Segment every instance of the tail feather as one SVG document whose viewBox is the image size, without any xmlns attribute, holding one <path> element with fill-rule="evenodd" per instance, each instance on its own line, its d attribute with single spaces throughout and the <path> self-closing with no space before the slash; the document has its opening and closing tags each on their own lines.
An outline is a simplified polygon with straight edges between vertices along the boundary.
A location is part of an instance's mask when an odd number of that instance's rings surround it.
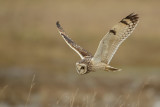
<svg viewBox="0 0 160 107">
<path fill-rule="evenodd" d="M 112 67 L 110 66 L 105 69 L 108 71 L 112 71 L 113 72 L 120 71 L 122 70 L 114 67 Z"/>
</svg>

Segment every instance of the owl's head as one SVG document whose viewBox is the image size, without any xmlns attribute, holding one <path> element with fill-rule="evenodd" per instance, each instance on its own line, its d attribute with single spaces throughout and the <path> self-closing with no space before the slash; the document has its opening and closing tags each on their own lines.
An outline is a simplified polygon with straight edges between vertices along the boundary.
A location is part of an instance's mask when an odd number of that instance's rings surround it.
<svg viewBox="0 0 160 107">
<path fill-rule="evenodd" d="M 80 73 L 82 75 L 87 73 L 87 64 L 83 63 L 81 63 L 77 62 L 76 64 L 76 68 L 79 75 Z"/>
</svg>

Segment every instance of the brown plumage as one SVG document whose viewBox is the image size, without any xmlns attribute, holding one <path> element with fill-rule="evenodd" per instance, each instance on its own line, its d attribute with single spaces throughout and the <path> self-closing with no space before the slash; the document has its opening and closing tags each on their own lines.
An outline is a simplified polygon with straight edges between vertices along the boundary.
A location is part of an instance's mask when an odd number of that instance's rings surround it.
<svg viewBox="0 0 160 107">
<path fill-rule="evenodd" d="M 56 23 L 58 30 L 60 34 L 68 45 L 75 51 L 78 53 L 81 58 L 81 60 L 76 63 L 76 68 L 78 73 L 81 74 L 85 74 L 90 72 L 99 70 L 110 71 L 118 71 L 119 69 L 112 67 L 109 64 L 113 56 L 122 42 L 132 33 L 136 26 L 139 18 L 137 14 L 131 13 L 131 14 L 124 18 L 117 24 L 110 29 L 108 33 L 104 36 L 100 42 L 96 52 L 94 56 L 92 56 L 92 54 L 78 45 L 72 40 L 67 36 L 63 29 L 60 25 L 59 22 Z"/>
</svg>

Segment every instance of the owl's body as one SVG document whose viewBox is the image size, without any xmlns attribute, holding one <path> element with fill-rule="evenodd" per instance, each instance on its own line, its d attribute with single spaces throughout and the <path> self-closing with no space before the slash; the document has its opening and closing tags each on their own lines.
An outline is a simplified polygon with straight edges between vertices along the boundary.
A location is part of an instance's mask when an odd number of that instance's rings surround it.
<svg viewBox="0 0 160 107">
<path fill-rule="evenodd" d="M 101 62 L 95 62 L 93 61 L 93 57 L 87 57 L 89 56 L 85 57 L 85 58 L 81 60 L 76 63 L 78 73 L 83 74 L 83 71 L 82 73 L 81 70 L 82 68 L 82 72 L 84 67 L 85 68 L 84 66 L 87 65 L 87 66 L 86 69 L 87 67 L 86 71 L 88 71 L 84 73 L 86 73 L 98 71 L 116 71 L 121 70 L 113 67 L 112 67 L 105 63 Z"/>
<path fill-rule="evenodd" d="M 58 21 L 56 24 L 57 24 L 57 27 L 61 35 L 66 42 L 72 49 L 78 53 L 81 58 L 81 60 L 76 63 L 76 68 L 78 73 L 81 74 L 85 74 L 90 72 L 99 71 L 117 71 L 121 70 L 110 66 L 109 64 L 113 56 L 122 42 L 132 33 L 136 26 L 138 22 L 138 18 L 139 18 L 137 14 L 133 14 L 133 13 L 124 18 L 116 25 L 111 29 L 109 31 L 102 39 L 99 44 L 99 45 L 95 54 L 93 55 L 89 52 L 78 45 L 68 37 L 65 33 L 63 29 L 60 25 Z"/>
</svg>

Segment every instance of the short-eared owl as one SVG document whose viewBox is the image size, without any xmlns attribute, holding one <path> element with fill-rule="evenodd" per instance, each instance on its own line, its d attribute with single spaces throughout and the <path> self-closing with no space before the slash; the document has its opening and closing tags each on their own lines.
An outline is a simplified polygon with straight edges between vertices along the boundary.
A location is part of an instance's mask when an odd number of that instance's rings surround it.
<svg viewBox="0 0 160 107">
<path fill-rule="evenodd" d="M 97 50 L 94 56 L 89 52 L 78 45 L 72 40 L 70 39 L 64 31 L 62 27 L 60 25 L 58 21 L 56 24 L 60 34 L 68 45 L 76 52 L 78 53 L 81 58 L 81 60 L 76 63 L 76 67 L 78 74 L 85 74 L 90 72 L 99 70 L 108 71 L 116 71 L 121 70 L 110 66 L 109 64 L 113 56 L 122 42 L 132 33 L 136 26 L 139 18 L 137 14 L 131 13 L 133 14 L 131 14 L 124 18 L 117 24 L 110 29 L 108 33 L 104 36 L 100 42 Z"/>
</svg>

